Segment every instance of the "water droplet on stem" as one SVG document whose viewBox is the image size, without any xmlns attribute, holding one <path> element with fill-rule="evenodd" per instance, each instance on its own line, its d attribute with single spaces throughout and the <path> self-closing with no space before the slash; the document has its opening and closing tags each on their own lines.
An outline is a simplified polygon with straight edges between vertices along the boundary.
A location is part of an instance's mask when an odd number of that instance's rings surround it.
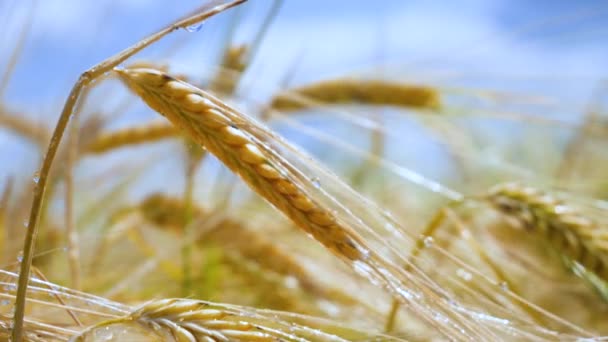
<svg viewBox="0 0 608 342">
<path fill-rule="evenodd" d="M 423 240 L 424 246 L 428 248 L 432 247 L 434 243 L 434 241 L 433 237 L 429 236 L 426 236 Z"/>
<path fill-rule="evenodd" d="M 509 291 L 509 286 L 507 282 L 503 281 L 499 283 L 499 288 L 500 286 L 501 290 L 505 291 Z"/>
<path fill-rule="evenodd" d="M 201 22 L 200 24 L 196 24 L 192 25 L 186 27 L 185 30 L 192 33 L 197 32 L 198 32 L 202 29 L 203 25 Z"/>
</svg>

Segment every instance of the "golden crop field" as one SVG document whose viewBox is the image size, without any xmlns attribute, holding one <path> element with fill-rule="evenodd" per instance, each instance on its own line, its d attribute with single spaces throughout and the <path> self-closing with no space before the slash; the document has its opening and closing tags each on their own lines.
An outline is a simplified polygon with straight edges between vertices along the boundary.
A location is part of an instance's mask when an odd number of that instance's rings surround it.
<svg viewBox="0 0 608 342">
<path fill-rule="evenodd" d="M 419 2 L 206 0 L 171 3 L 158 1 L 82 2 L 68 0 L 30 1 L 0 1 L 0 169 L 0 339 L 10 341 L 470 341 L 591 341 L 608 337 L 608 182 L 602 166 L 608 165 L 607 100 L 608 4 L 597 2 L 458 1 L 454 3 Z"/>
</svg>

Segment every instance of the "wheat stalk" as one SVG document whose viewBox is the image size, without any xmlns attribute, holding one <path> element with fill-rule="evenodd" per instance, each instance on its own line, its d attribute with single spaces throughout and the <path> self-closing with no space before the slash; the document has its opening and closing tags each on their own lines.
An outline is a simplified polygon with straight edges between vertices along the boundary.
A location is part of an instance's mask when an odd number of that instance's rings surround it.
<svg viewBox="0 0 608 342">
<path fill-rule="evenodd" d="M 437 110 L 440 106 L 440 96 L 436 89 L 426 86 L 404 84 L 381 80 L 371 80 L 344 78 L 322 81 L 281 92 L 273 97 L 269 108 L 280 111 L 299 111 L 316 105 L 331 104 L 351 104 L 356 103 L 374 105 L 388 105 L 409 108 Z"/>
</svg>

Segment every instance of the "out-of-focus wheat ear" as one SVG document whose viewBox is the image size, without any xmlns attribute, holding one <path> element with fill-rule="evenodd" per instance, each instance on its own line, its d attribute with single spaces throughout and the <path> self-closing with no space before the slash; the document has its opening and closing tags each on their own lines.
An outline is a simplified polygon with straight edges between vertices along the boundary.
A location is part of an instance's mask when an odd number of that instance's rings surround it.
<svg viewBox="0 0 608 342">
<path fill-rule="evenodd" d="M 438 90 L 429 86 L 403 84 L 382 80 L 371 80 L 343 78 L 318 82 L 284 91 L 282 91 L 274 96 L 270 104 L 270 109 L 286 112 L 298 111 L 317 106 L 331 104 L 363 104 L 380 106 L 385 105 L 408 108 L 434 110 L 438 110 L 440 106 L 440 95 Z"/>
<path fill-rule="evenodd" d="M 314 295 L 343 303 L 353 304 L 356 300 L 345 295 L 340 296 L 337 292 L 322 287 L 314 280 L 314 276 L 295 258 L 283 247 L 276 243 L 262 232 L 248 228 L 242 223 L 229 219 L 225 219 L 220 222 L 212 229 L 197 238 L 206 243 L 211 243 L 219 246 L 242 258 L 251 260 L 261 268 L 283 276 L 289 276 L 295 278 L 303 290 Z M 159 192 L 146 197 L 137 207 L 146 220 L 162 228 L 179 232 L 181 233 L 186 222 L 184 215 L 185 207 L 184 201 L 174 197 L 170 197 Z M 204 214 L 204 210 L 193 204 L 193 219 L 200 219 Z"/>
<path fill-rule="evenodd" d="M 41 123 L 39 124 L 28 119 L 22 114 L 10 113 L 0 106 L 0 125 L 23 137 L 24 138 L 29 140 L 42 150 L 48 143 L 50 137 L 50 133 Z"/>
<path fill-rule="evenodd" d="M 247 0 L 215 0 L 201 7 L 197 13 L 177 21 L 155 33 L 139 41 L 126 49 L 83 72 L 72 88 L 57 123 L 40 170 L 40 176 L 34 190 L 34 194 L 24 244 L 22 260 L 15 303 L 14 323 L 11 335 L 12 342 L 21 342 L 23 338 L 23 327 L 27 289 L 35 246 L 35 239 L 43 202 L 48 176 L 64 132 L 78 102 L 82 91 L 87 89 L 91 83 L 146 47 L 156 42 L 177 29 L 185 29 L 195 24 L 202 22 L 212 16 L 242 3 Z"/>
<path fill-rule="evenodd" d="M 184 216 L 185 209 L 185 204 L 182 199 L 171 197 L 161 193 L 154 193 L 145 197 L 143 201 L 137 205 L 137 208 L 141 213 L 144 219 L 162 228 L 168 228 L 183 234 L 183 228 L 186 224 L 187 220 Z M 193 205 L 192 212 L 192 217 L 200 217 L 204 214 L 203 210 Z"/>
<path fill-rule="evenodd" d="M 101 134 L 85 148 L 85 152 L 91 154 L 99 154 L 108 152 L 120 148 L 140 144 L 156 142 L 165 139 L 179 137 L 179 132 L 174 126 L 164 122 L 157 122 L 149 124 L 135 127 L 131 127 L 118 130 Z"/>
<path fill-rule="evenodd" d="M 236 46 L 229 46 L 224 53 L 217 73 L 211 80 L 208 86 L 210 90 L 217 94 L 230 95 L 234 93 L 243 72 L 247 66 L 247 62 L 248 45 L 238 45 Z"/>
<path fill-rule="evenodd" d="M 430 110 L 440 110 L 440 94 L 438 90 L 429 86 L 411 85 L 382 80 L 371 80 L 343 78 L 318 82 L 280 92 L 274 96 L 267 110 L 262 113 L 262 119 L 269 119 L 273 110 L 285 112 L 299 111 L 321 106 L 331 105 L 360 104 L 378 106 L 393 106 L 411 109 Z M 371 141 L 372 149 L 369 153 L 377 159 L 382 155 L 384 144 L 384 129 L 372 130 Z M 352 177 L 353 185 L 359 185 L 364 177 L 365 173 L 376 165 L 372 158 L 367 158 L 361 167 L 356 170 Z M 380 116 L 376 115 L 376 121 L 380 122 Z"/>
<path fill-rule="evenodd" d="M 526 230 L 537 234 L 546 241 L 558 252 L 578 263 L 604 280 L 608 282 L 608 231 L 605 227 L 562 200 L 538 189 L 518 183 L 509 183 L 496 186 L 490 190 L 486 198 L 495 208 L 506 215 L 516 218 Z"/>
<path fill-rule="evenodd" d="M 318 296 L 327 296 L 326 292 L 318 283 L 314 281 L 314 276 L 303 267 L 303 265 L 284 248 L 273 242 L 271 238 L 253 229 L 249 229 L 241 223 L 230 220 L 226 220 L 218 225 L 218 227 L 204 236 L 204 241 L 210 241 L 237 254 L 246 259 L 254 260 L 261 267 L 283 276 L 290 276 L 295 278 L 303 289 Z"/>
</svg>

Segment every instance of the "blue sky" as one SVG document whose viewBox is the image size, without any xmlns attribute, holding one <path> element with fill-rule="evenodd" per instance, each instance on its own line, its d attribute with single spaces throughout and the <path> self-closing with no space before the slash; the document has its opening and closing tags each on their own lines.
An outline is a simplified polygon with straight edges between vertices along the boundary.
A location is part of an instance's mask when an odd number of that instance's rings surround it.
<svg viewBox="0 0 608 342">
<path fill-rule="evenodd" d="M 286 0 L 279 17 L 265 42 L 257 63 L 266 75 L 273 70 L 283 70 L 299 61 L 295 76 L 304 80 L 330 75 L 367 70 L 375 65 L 386 64 L 407 74 L 420 70 L 430 73 L 438 70 L 479 71 L 496 74 L 584 76 L 594 77 L 608 73 L 608 44 L 603 44 L 608 33 L 608 3 L 603 1 L 488 1 L 474 0 L 447 2 L 427 1 L 306 1 Z M 29 103 L 33 96 L 45 100 L 67 89 L 81 71 L 199 5 L 202 1 L 127 0 L 123 1 L 38 0 L 33 30 L 9 96 L 18 100 L 24 96 Z M 201 59 L 203 45 L 212 46 L 230 17 L 225 15 L 212 20 L 203 30 L 192 37 L 177 59 L 177 64 L 188 64 Z M 253 1 L 242 14 L 246 21 L 238 29 L 238 40 L 245 42 L 249 41 L 270 1 Z M 18 26 L 19 18 L 29 7 L 32 1 L 7 0 L 0 9 L 13 8 L 9 23 L 15 30 Z M 43 84 L 31 82 L 36 79 Z"/>
</svg>

